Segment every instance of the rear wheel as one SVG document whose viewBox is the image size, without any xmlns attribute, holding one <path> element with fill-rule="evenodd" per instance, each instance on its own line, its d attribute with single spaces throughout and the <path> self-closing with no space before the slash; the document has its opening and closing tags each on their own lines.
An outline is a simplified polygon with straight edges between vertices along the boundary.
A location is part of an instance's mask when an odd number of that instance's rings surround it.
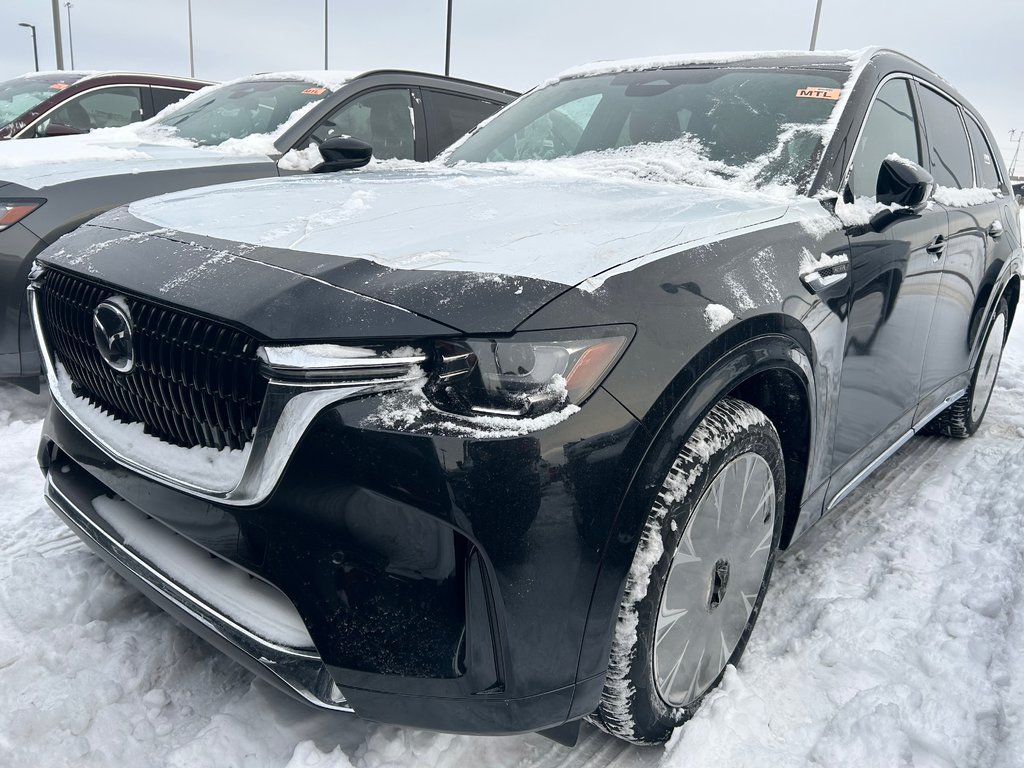
<svg viewBox="0 0 1024 768">
<path fill-rule="evenodd" d="M 1008 304 L 1002 298 L 987 331 L 968 391 L 959 399 L 947 408 L 928 424 L 926 431 L 933 434 L 940 434 L 957 438 L 967 438 L 977 431 L 989 405 L 999 367 L 1008 329 Z"/>
<path fill-rule="evenodd" d="M 634 743 L 653 744 L 667 740 L 675 726 L 687 719 L 721 678 L 727 665 L 738 662 L 757 616 L 769 580 L 780 535 L 785 483 L 784 463 L 779 437 L 764 413 L 741 401 L 726 398 L 718 403 L 702 421 L 677 456 L 650 511 L 628 578 L 616 626 L 606 683 L 600 706 L 592 718 L 602 729 Z"/>
</svg>

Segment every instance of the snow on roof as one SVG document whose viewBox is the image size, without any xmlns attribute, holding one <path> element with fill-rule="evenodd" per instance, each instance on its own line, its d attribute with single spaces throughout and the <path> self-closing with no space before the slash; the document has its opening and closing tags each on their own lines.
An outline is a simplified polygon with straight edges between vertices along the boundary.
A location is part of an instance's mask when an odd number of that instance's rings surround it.
<svg viewBox="0 0 1024 768">
<path fill-rule="evenodd" d="M 546 86 L 567 79 L 590 76 L 661 68 L 706 65 L 722 65 L 746 61 L 802 58 L 812 61 L 835 59 L 836 64 L 855 69 L 864 64 L 879 49 L 875 46 L 856 50 L 820 51 L 758 51 L 695 53 L 667 55 L 616 60 L 599 61 L 569 68 L 542 85 Z"/>
<path fill-rule="evenodd" d="M 242 77 L 229 82 L 233 83 L 240 82 L 249 82 L 265 80 L 295 80 L 311 82 L 333 91 L 337 90 L 350 81 L 366 73 L 364 71 L 348 70 L 311 70 L 305 71 L 298 70 L 292 71 L 271 72 Z"/>
<path fill-rule="evenodd" d="M 101 74 L 99 71 L 73 70 L 75 71 L 63 70 L 58 70 L 54 71 L 37 71 L 27 72 L 13 79 L 53 78 L 62 79 L 80 79 Z"/>
</svg>

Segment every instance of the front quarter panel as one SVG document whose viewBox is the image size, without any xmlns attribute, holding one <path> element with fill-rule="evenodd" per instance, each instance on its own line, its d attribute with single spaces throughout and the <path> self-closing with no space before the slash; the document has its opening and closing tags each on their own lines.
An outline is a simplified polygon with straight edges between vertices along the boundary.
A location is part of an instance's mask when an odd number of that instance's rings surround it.
<svg viewBox="0 0 1024 768">
<path fill-rule="evenodd" d="M 622 359 L 602 386 L 640 420 L 654 439 L 608 534 L 615 543 L 605 559 L 586 636 L 594 641 L 582 649 L 580 677 L 606 663 L 610 640 L 610 621 L 617 613 L 625 577 L 654 492 L 683 441 L 714 403 L 748 378 L 769 368 L 783 370 L 804 384 L 810 409 L 810 441 L 805 458 L 807 470 L 792 531 L 796 536 L 820 517 L 829 461 L 846 324 L 846 285 L 842 285 L 827 297 L 818 297 L 801 281 L 801 268 L 809 260 L 847 252 L 850 245 L 838 219 L 817 201 L 799 201 L 781 223 L 699 245 L 610 278 L 595 291 L 572 290 L 530 318 L 521 329 L 560 328 L 572 323 L 630 322 L 637 327 L 636 336 Z"/>
</svg>

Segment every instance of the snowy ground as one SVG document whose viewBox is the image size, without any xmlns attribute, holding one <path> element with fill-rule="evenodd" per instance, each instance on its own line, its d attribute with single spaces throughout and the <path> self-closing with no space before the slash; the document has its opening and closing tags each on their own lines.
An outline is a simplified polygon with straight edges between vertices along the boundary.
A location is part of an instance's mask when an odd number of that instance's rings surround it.
<svg viewBox="0 0 1024 768">
<path fill-rule="evenodd" d="M 34 458 L 45 400 L 0 384 L 0 766 L 246 766 L 361 766 L 515 766 L 521 768 L 568 766 L 758 766 L 1008 768 L 1024 765 L 1024 601 L 1024 330 L 1014 329 L 989 411 L 979 435 L 965 441 L 916 437 L 844 504 L 840 513 L 811 530 L 798 549 L 781 558 L 757 629 L 739 670 L 730 670 L 724 685 L 665 749 L 633 749 L 585 726 L 581 745 L 571 751 L 536 736 L 484 739 L 424 733 L 318 714 L 277 693 L 191 635 L 125 584 L 71 535 L 41 501 L 41 482 Z"/>
</svg>

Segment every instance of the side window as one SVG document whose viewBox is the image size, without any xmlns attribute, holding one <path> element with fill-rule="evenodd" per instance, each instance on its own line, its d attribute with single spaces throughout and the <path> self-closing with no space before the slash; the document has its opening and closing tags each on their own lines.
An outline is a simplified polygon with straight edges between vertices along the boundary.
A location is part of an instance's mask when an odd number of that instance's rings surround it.
<svg viewBox="0 0 1024 768">
<path fill-rule="evenodd" d="M 429 154 L 433 157 L 498 110 L 502 105 L 476 98 L 428 89 L 423 90 L 427 132 L 430 148 Z"/>
<path fill-rule="evenodd" d="M 958 106 L 929 88 L 921 86 L 919 90 L 925 126 L 928 138 L 930 171 L 938 185 L 955 188 L 971 188 L 974 184 L 970 149 Z"/>
<path fill-rule="evenodd" d="M 120 127 L 140 120 L 142 116 L 142 101 L 141 92 L 138 87 L 118 87 L 102 89 L 87 93 L 70 100 L 55 111 L 49 118 L 50 123 L 65 125 L 81 131 L 88 131 L 95 128 Z"/>
<path fill-rule="evenodd" d="M 922 158 L 913 103 L 911 98 L 908 80 L 894 79 L 885 84 L 879 91 L 872 105 L 854 155 L 849 185 L 853 198 L 874 198 L 876 193 L 878 173 L 884 159 L 889 155 L 895 153 L 904 158 L 922 165 Z"/>
<path fill-rule="evenodd" d="M 151 90 L 154 106 L 154 114 L 158 113 L 168 106 L 177 102 L 189 95 L 190 91 L 152 86 Z"/>
<path fill-rule="evenodd" d="M 1003 188 L 994 156 L 992 155 L 990 147 L 979 125 L 969 116 L 966 121 L 971 142 L 975 164 L 976 180 L 976 186 L 989 189 Z"/>
<path fill-rule="evenodd" d="M 511 137 L 488 154 L 487 161 L 550 159 L 574 154 L 585 130 L 602 99 L 601 94 L 592 94 L 571 101 L 540 117 L 514 133 Z"/>
<path fill-rule="evenodd" d="M 415 136 L 411 92 L 406 88 L 389 88 L 363 94 L 345 103 L 321 122 L 311 134 L 310 139 L 318 144 L 329 138 L 340 136 L 349 136 L 369 143 L 373 148 L 373 156 L 378 159 L 414 159 Z"/>
</svg>

